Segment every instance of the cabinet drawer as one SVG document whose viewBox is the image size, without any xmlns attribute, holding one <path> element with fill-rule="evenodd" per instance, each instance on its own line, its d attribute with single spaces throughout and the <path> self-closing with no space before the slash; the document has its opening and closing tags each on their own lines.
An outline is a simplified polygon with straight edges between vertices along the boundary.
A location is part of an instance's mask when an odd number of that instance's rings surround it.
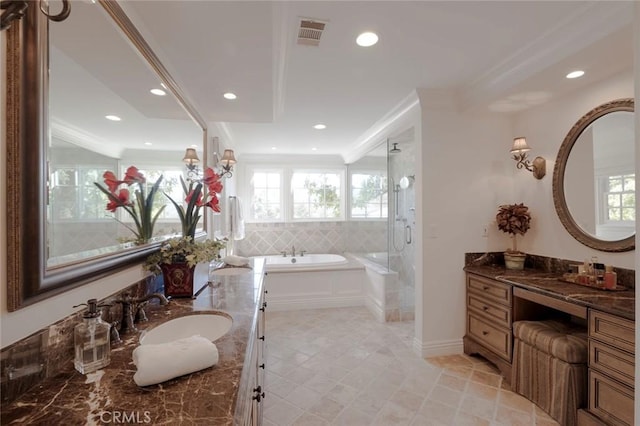
<svg viewBox="0 0 640 426">
<path fill-rule="evenodd" d="M 634 356 L 630 354 L 595 340 L 589 340 L 589 367 L 596 369 L 600 372 L 620 381 L 633 389 L 634 387 L 634 377 L 635 363 Z"/>
<path fill-rule="evenodd" d="M 468 309 L 490 320 L 495 321 L 497 325 L 507 328 L 509 328 L 511 324 L 511 309 L 507 307 L 499 305 L 495 305 L 487 302 L 487 301 L 473 293 L 468 293 L 467 300 Z"/>
<path fill-rule="evenodd" d="M 595 310 L 589 310 L 589 337 L 593 338 L 619 349 L 627 351 L 631 354 L 635 354 L 635 331 L 634 322 L 623 318 Z"/>
<path fill-rule="evenodd" d="M 634 393 L 632 389 L 589 368 L 589 410 L 609 424 L 614 425 L 633 425 L 634 417 Z"/>
<path fill-rule="evenodd" d="M 498 303 L 510 306 L 512 297 L 510 285 L 502 283 L 492 280 L 472 275 L 467 275 L 467 287 L 469 292 L 474 292 Z"/>
<path fill-rule="evenodd" d="M 470 335 L 480 343 L 500 356 L 510 362 L 511 361 L 512 347 L 512 336 L 510 331 L 495 327 L 486 320 L 484 320 L 472 314 L 467 314 L 468 322 L 467 326 L 469 335 Z"/>
</svg>

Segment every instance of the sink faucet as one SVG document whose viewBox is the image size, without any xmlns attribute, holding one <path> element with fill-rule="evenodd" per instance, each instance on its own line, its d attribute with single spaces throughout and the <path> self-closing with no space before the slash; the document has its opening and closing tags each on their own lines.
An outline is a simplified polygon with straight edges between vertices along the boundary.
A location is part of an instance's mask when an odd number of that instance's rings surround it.
<svg viewBox="0 0 640 426">
<path fill-rule="evenodd" d="M 296 256 L 295 247 L 296 246 L 292 245 L 292 257 L 295 257 Z"/>
<path fill-rule="evenodd" d="M 146 315 L 140 304 L 147 302 L 152 299 L 157 299 L 160 303 L 160 305 L 165 305 L 169 303 L 169 301 L 162 293 L 153 293 L 137 299 L 134 299 L 127 293 L 120 299 L 114 301 L 114 303 L 120 303 L 122 306 L 122 316 L 120 334 L 130 331 L 136 331 L 135 322 L 136 318 L 143 321 L 146 320 Z M 137 313 L 135 317 L 134 316 L 133 306 L 137 307 Z"/>
</svg>

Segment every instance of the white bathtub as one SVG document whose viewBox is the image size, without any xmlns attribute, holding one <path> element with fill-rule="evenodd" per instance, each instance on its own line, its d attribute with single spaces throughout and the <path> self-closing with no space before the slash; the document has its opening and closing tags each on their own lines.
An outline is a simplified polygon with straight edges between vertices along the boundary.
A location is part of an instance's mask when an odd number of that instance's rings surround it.
<svg viewBox="0 0 640 426">
<path fill-rule="evenodd" d="M 321 269 L 334 267 L 340 265 L 346 265 L 350 262 L 344 257 L 337 254 L 307 254 L 303 256 L 294 256 L 296 257 L 277 255 L 265 256 L 267 272 L 296 270 L 307 269 Z"/>
<path fill-rule="evenodd" d="M 266 275 L 265 287 L 268 291 L 268 297 L 269 309 L 279 310 L 310 309 L 355 306 L 365 306 L 365 284 L 366 278 L 364 266 L 358 261 L 350 257 L 334 254 L 306 254 L 303 256 L 285 257 L 281 255 L 263 256 L 266 260 Z"/>
</svg>

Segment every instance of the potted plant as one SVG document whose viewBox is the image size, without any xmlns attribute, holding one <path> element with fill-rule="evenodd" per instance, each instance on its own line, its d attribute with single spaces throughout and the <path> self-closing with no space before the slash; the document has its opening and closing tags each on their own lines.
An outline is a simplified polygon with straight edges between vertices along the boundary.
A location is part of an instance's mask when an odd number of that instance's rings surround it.
<svg viewBox="0 0 640 426">
<path fill-rule="evenodd" d="M 149 256 L 144 265 L 145 269 L 154 273 L 162 272 L 164 280 L 164 291 L 166 296 L 179 297 L 191 297 L 193 293 L 193 278 L 195 266 L 202 262 L 209 262 L 220 257 L 220 252 L 225 246 L 225 241 L 208 239 L 201 241 L 195 241 L 189 236 L 170 239 L 162 243 L 159 251 Z"/>
<path fill-rule="evenodd" d="M 522 203 L 519 204 L 503 205 L 499 207 L 496 217 L 498 228 L 502 231 L 512 235 L 513 243 L 512 249 L 507 249 L 504 254 L 505 264 L 507 269 L 522 270 L 524 267 L 524 263 L 527 255 L 517 250 L 517 235 L 524 235 L 530 227 L 531 217 L 527 207 Z"/>
<path fill-rule="evenodd" d="M 123 180 L 118 180 L 113 172 L 107 170 L 103 175 L 104 182 L 106 188 L 97 182 L 93 182 L 109 199 L 105 210 L 115 213 L 118 208 L 121 208 L 131 216 L 134 222 L 135 229 L 127 224 L 117 219 L 116 220 L 132 231 L 135 236 L 135 244 L 142 244 L 147 242 L 153 237 L 153 229 L 157 219 L 164 209 L 164 205 L 158 208 L 154 215 L 154 199 L 162 180 L 162 175 L 151 187 L 147 196 L 145 194 L 146 178 L 136 167 L 130 166 L 126 171 Z M 119 187 L 123 184 L 128 186 L 137 185 L 132 199 L 130 189 Z"/>
<path fill-rule="evenodd" d="M 175 207 L 182 225 L 182 236 L 164 242 L 161 246 L 160 251 L 149 256 L 146 263 L 146 269 L 156 272 L 161 271 L 164 279 L 164 291 L 166 296 L 179 297 L 191 297 L 193 293 L 193 276 L 195 267 L 198 263 L 211 261 L 220 257 L 219 253 L 226 245 L 224 240 L 211 240 L 195 241 L 195 233 L 201 214 L 201 208 L 207 207 L 218 213 L 220 212 L 219 200 L 218 195 L 223 189 L 220 176 L 210 168 L 206 168 L 202 179 L 190 179 L 188 187 L 183 178 L 180 179 L 185 195 L 184 205 L 173 200 L 169 195 L 165 194 Z"/>
</svg>

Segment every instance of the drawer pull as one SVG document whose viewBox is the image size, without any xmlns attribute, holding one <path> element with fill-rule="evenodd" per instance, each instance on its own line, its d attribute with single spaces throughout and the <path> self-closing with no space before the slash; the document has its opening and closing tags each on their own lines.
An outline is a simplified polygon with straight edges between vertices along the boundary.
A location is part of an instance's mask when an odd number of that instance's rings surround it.
<svg viewBox="0 0 640 426">
<path fill-rule="evenodd" d="M 485 336 L 489 334 L 489 332 L 488 331 L 484 331 L 483 329 L 482 334 Z"/>
<path fill-rule="evenodd" d="M 483 311 L 488 311 L 489 307 L 487 306 L 483 306 Z"/>
<path fill-rule="evenodd" d="M 488 286 L 483 286 L 483 290 L 485 291 L 489 290 L 490 287 Z"/>
</svg>

